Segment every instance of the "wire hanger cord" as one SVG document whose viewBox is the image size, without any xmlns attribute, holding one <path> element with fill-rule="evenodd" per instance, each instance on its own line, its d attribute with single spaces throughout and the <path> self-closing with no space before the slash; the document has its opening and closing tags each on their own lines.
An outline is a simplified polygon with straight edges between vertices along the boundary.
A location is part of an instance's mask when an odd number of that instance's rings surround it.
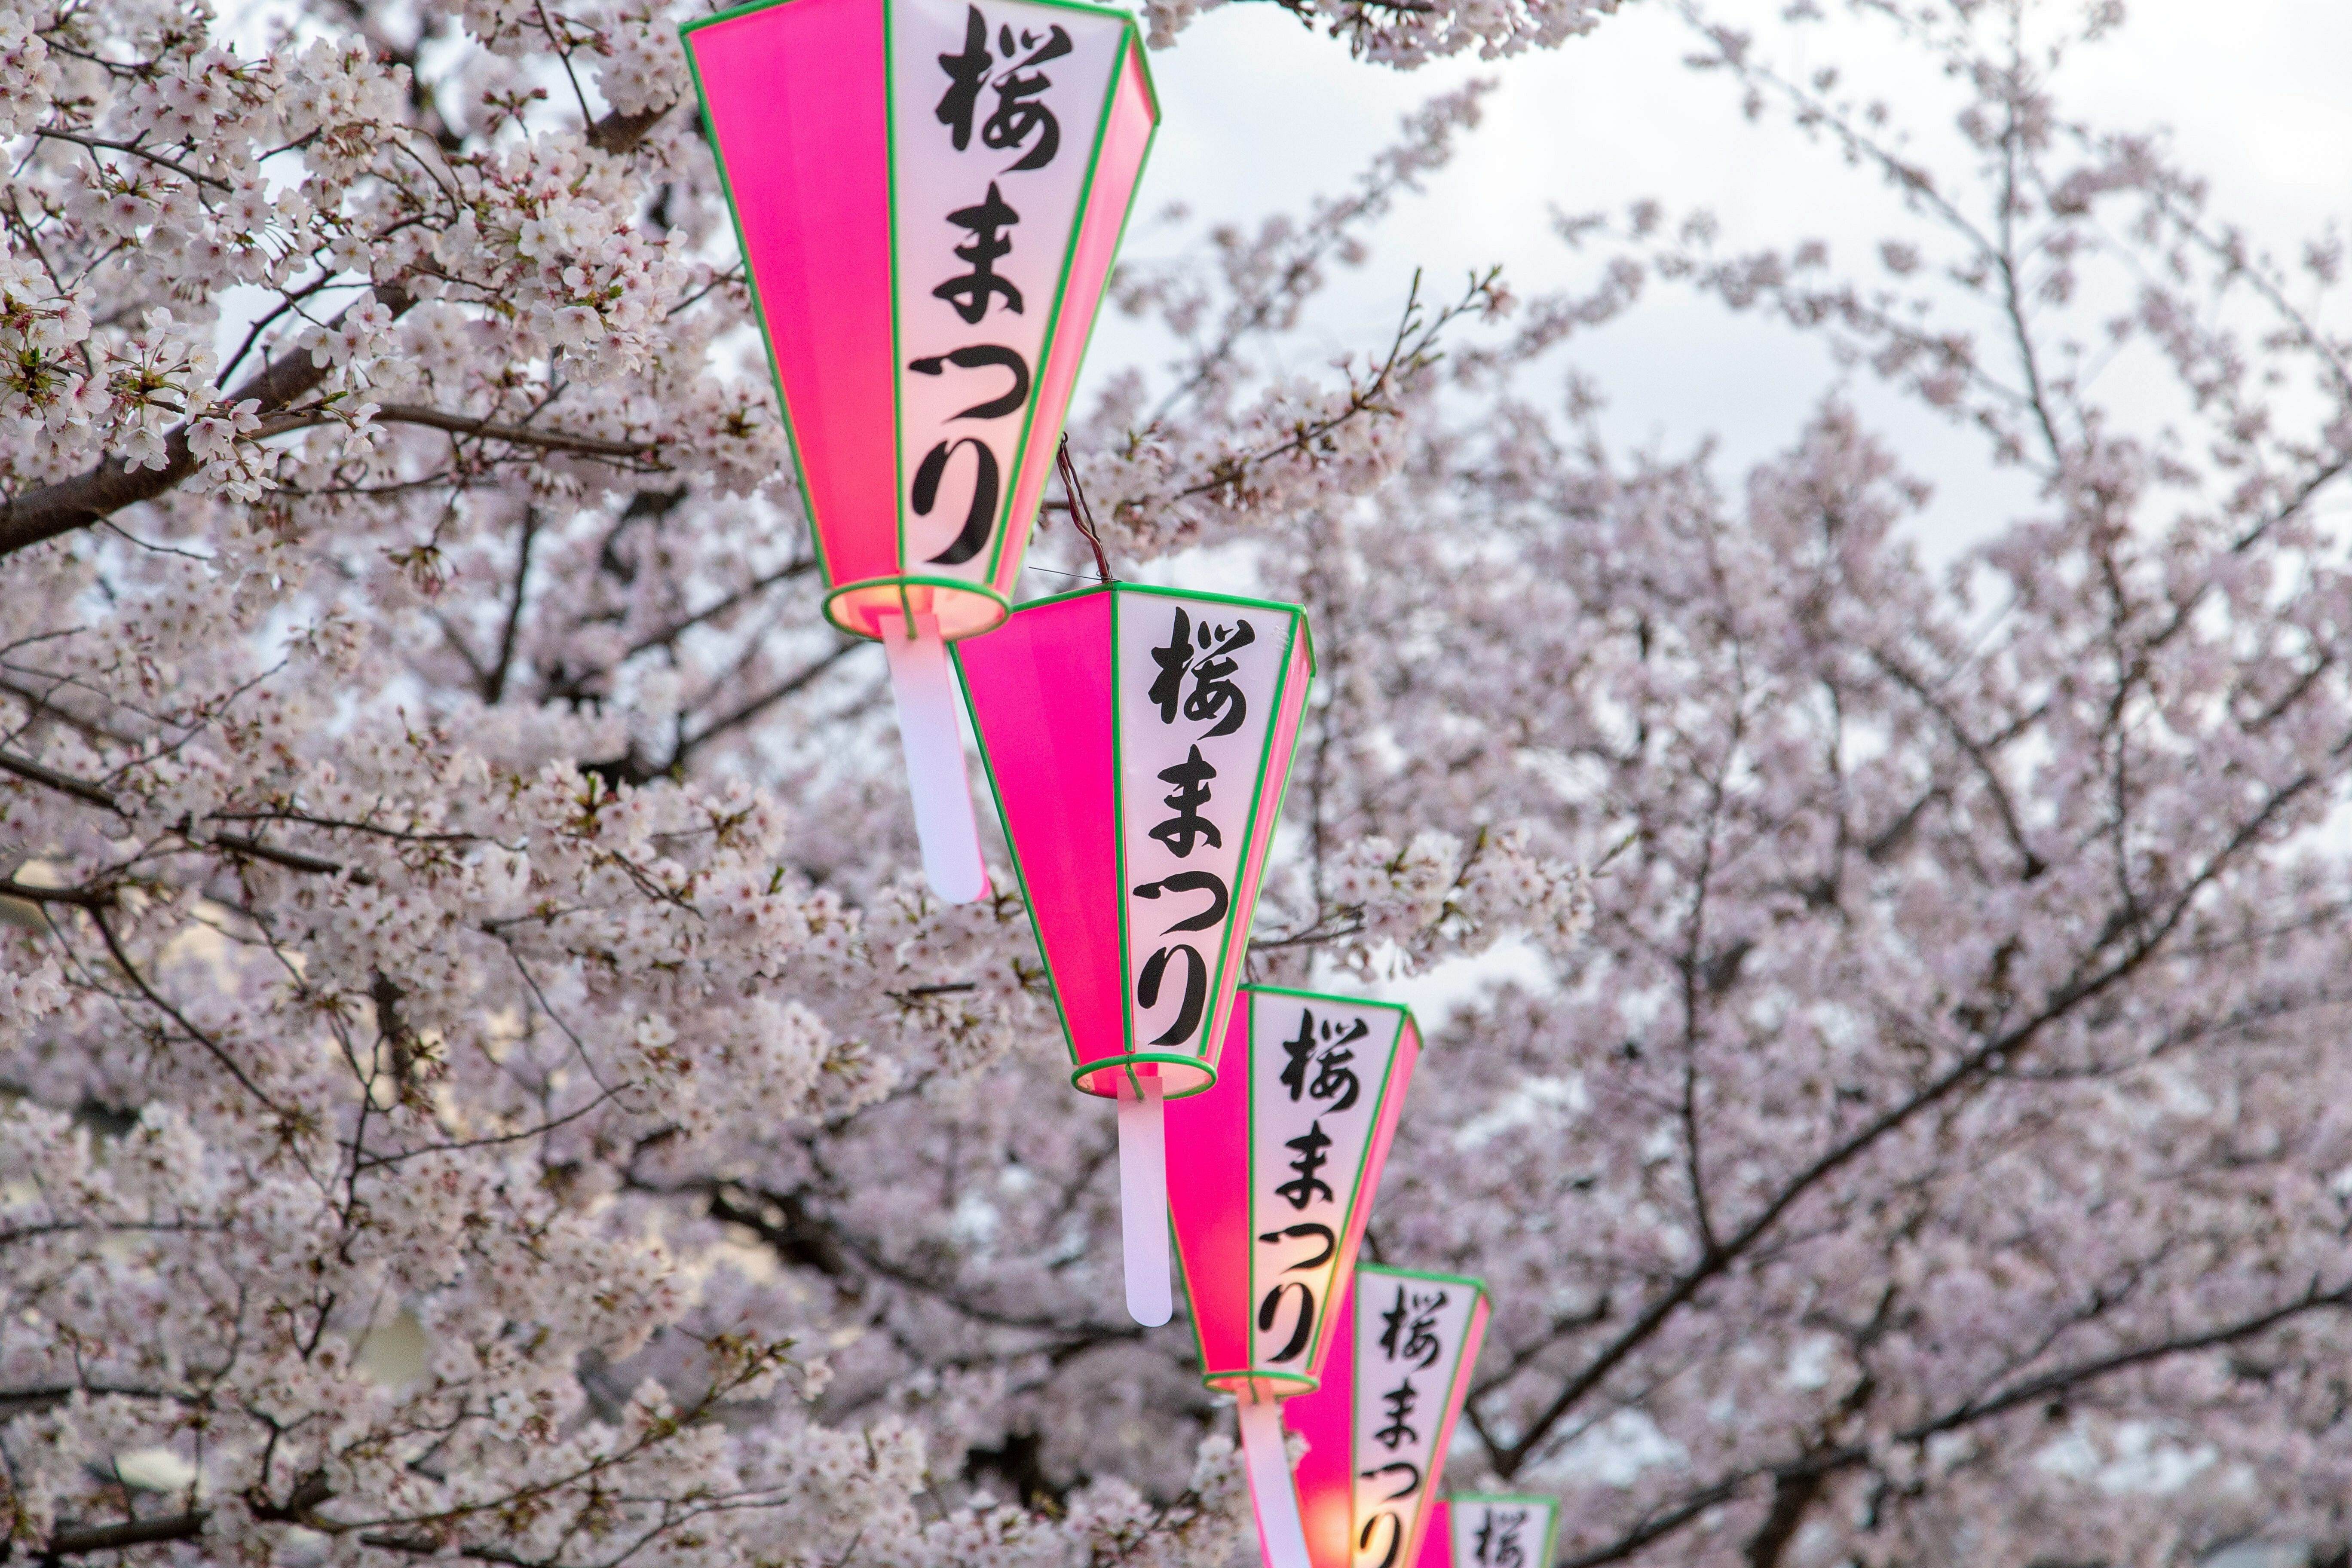
<svg viewBox="0 0 2352 1568">
<path fill-rule="evenodd" d="M 1068 451 L 1068 438 L 1066 431 L 1059 439 L 1055 465 L 1070 504 L 1071 519 L 1092 550 L 1101 582 L 1107 584 L 1112 581 L 1104 547 L 1097 532 L 1077 474 Z"/>
</svg>

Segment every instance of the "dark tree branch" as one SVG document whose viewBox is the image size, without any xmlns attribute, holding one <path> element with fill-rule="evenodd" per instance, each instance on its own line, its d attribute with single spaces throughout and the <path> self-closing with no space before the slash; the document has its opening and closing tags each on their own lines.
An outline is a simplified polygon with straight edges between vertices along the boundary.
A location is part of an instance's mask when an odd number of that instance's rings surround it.
<svg viewBox="0 0 2352 1568">
<path fill-rule="evenodd" d="M 127 507 L 160 497 L 187 479 L 199 466 L 189 445 L 188 426 L 184 423 L 167 436 L 163 468 L 132 469 L 120 458 L 109 458 L 84 474 L 9 498 L 0 508 L 0 556 L 5 556 L 79 529 L 100 523 Z M 292 348 L 222 398 L 226 405 L 256 400 L 264 417 L 280 411 L 324 382 L 329 367 L 314 363 L 309 351 Z M 395 318 L 411 307 L 411 298 L 393 285 L 375 284 L 373 295 Z M 335 318 L 338 326 L 356 305 Z"/>
<path fill-rule="evenodd" d="M 57 903 L 90 910 L 110 908 L 115 900 L 112 889 L 101 887 L 70 888 L 51 888 L 24 883 L 12 876 L 0 880 L 0 896 L 38 904 Z"/>
<path fill-rule="evenodd" d="M 126 815 L 111 795 L 97 784 L 72 777 L 7 752 L 0 752 L 0 769 L 61 793 L 119 816 Z"/>
<path fill-rule="evenodd" d="M 457 435 L 546 449 L 651 462 L 658 453 L 657 442 L 628 442 L 562 431 L 544 430 L 453 414 L 418 405 L 394 404 L 380 406 L 374 417 L 380 423 L 409 424 L 445 430 Z M 280 426 L 286 429 L 299 427 L 291 423 Z"/>
<path fill-rule="evenodd" d="M 198 1510 L 158 1518 L 98 1526 L 73 1526 L 58 1529 L 36 1555 L 36 1561 L 47 1564 L 68 1557 L 163 1542 L 194 1540 L 201 1536 L 209 1516 L 207 1511 Z"/>
</svg>

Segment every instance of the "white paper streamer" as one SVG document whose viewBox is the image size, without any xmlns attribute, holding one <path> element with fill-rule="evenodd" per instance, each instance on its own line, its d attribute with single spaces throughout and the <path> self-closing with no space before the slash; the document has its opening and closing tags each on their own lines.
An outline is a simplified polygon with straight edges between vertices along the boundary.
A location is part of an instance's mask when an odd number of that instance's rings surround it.
<svg viewBox="0 0 2352 1568">
<path fill-rule="evenodd" d="M 1285 1434 L 1276 1402 L 1267 1399 L 1240 1403 L 1238 1412 L 1242 1441 L 1266 1568 L 1310 1568 L 1297 1491 L 1285 1445 Z"/>
<path fill-rule="evenodd" d="M 1169 1322 L 1172 1310 L 1165 1153 L 1164 1103 L 1160 1081 L 1155 1077 L 1135 1079 L 1122 1073 L 1118 1103 L 1120 1184 L 1127 1306 L 1132 1320 L 1147 1327 Z"/>
<path fill-rule="evenodd" d="M 886 615 L 877 618 L 887 660 L 926 879 L 937 895 L 950 903 L 968 903 L 988 895 L 990 885 L 982 855 L 966 770 L 958 705 L 947 649 L 931 616 L 915 616 L 911 636 L 902 616 Z"/>
</svg>

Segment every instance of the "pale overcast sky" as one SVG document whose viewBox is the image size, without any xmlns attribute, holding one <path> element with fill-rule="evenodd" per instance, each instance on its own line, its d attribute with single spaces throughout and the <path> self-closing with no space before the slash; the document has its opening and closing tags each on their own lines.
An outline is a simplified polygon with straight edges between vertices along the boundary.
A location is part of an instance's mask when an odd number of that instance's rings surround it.
<svg viewBox="0 0 2352 1568">
<path fill-rule="evenodd" d="M 1475 75 L 1499 79 L 1486 122 L 1425 197 L 1410 201 L 1383 226 L 1374 257 L 1339 283 L 1317 353 L 1372 344 L 1385 331 L 1415 264 L 1446 285 L 1474 264 L 1501 261 L 1524 294 L 1578 276 L 1549 226 L 1551 212 L 1618 208 L 1641 195 L 1715 211 L 1730 249 L 1822 236 L 1851 256 L 1885 231 L 1889 199 L 1830 152 L 1781 127 L 1748 124 L 1727 79 L 1684 68 L 1694 37 L 1662 0 L 1633 0 L 1591 36 L 1549 51 L 1497 62 L 1450 61 L 1406 74 L 1360 64 L 1270 4 L 1234 4 L 1208 14 L 1153 59 L 1164 115 L 1137 217 L 1180 199 L 1203 217 L 1255 216 L 1339 188 L 1412 106 Z M 2243 225 L 2258 243 L 2291 255 L 2328 223 L 2352 218 L 2352 0 L 2136 0 L 2121 33 L 2076 55 L 2059 81 L 2063 108 L 2113 128 L 2168 128 L 2184 164 L 2210 176 L 2213 210 Z M 1584 340 L 1572 357 L 1611 401 L 1603 425 L 1614 440 L 1682 449 L 1708 432 L 1721 437 L 1726 479 L 1782 444 L 1836 374 L 1824 352 L 1790 331 L 1671 290 L 1653 293 L 1631 318 Z M 1980 442 L 1912 407 L 1893 405 L 1864 377 L 1853 395 L 1938 489 L 1925 529 L 1934 553 L 1983 534 L 2022 497 L 1987 471 Z M 1884 75 L 1895 51 L 1844 22 L 1816 33 L 1812 59 L 1788 54 L 1774 0 L 1732 0 L 1714 12 L 1755 33 L 1769 57 L 1808 70 L 1824 63 L 1832 41 L 1850 80 Z M 1146 342 L 1107 319 L 1097 352 L 1104 360 L 1148 351 Z M 1147 257 L 1169 241 L 1144 230 L 1130 239 L 1129 254 Z M 1939 110 L 1921 129 L 1946 134 L 1949 117 Z"/>
</svg>

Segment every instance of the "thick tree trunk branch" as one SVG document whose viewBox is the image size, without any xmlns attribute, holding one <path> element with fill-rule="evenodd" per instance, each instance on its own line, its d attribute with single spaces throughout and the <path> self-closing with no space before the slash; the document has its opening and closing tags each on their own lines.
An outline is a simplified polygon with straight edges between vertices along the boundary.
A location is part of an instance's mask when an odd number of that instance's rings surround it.
<svg viewBox="0 0 2352 1568">
<path fill-rule="evenodd" d="M 111 907 L 113 900 L 110 890 L 99 888 L 50 888 L 22 882 L 12 876 L 0 880 L 0 897 L 37 904 L 56 903 L 93 910 Z"/>
<path fill-rule="evenodd" d="M 68 795 L 85 803 L 118 815 L 125 815 L 111 795 L 97 785 L 58 772 L 28 759 L 5 752 L 0 752 L 0 770 Z"/>
<path fill-rule="evenodd" d="M 131 469 L 121 458 L 106 458 L 89 472 L 7 500 L 0 509 L 0 556 L 5 556 L 66 533 L 103 521 L 117 511 L 166 493 L 194 473 L 198 466 L 189 445 L 187 426 L 184 424 L 167 436 L 163 467 Z M 309 351 L 295 349 L 282 354 L 223 397 L 228 405 L 254 399 L 263 417 L 282 410 L 325 380 L 328 366 L 314 364 Z M 396 317 L 411 307 L 411 297 L 390 285 L 376 284 L 373 297 Z M 340 325 L 348 310 L 333 324 Z"/>
<path fill-rule="evenodd" d="M 98 1526 L 73 1526 L 58 1529 L 36 1555 L 36 1560 L 47 1564 L 68 1557 L 168 1542 L 193 1540 L 200 1536 L 209 1514 L 199 1510 L 152 1519 Z"/>
<path fill-rule="evenodd" d="M 1826 1479 L 1822 1475 L 1810 1472 L 1779 1477 L 1775 1482 L 1770 1507 L 1763 1523 L 1748 1542 L 1744 1553 L 1748 1568 L 1780 1568 L 1784 1555 Z"/>
</svg>

